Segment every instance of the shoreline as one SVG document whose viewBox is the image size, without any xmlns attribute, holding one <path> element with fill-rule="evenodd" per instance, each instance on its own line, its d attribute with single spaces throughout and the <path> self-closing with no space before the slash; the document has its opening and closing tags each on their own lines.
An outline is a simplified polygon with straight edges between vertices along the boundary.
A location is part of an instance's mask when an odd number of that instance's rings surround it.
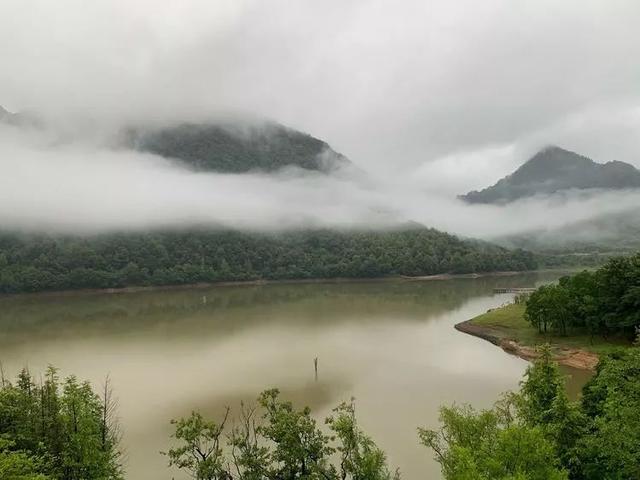
<svg viewBox="0 0 640 480">
<path fill-rule="evenodd" d="M 221 287 L 246 286 L 259 286 L 277 284 L 309 284 L 332 283 L 356 283 L 393 282 L 405 281 L 409 282 L 432 281 L 440 281 L 458 279 L 471 279 L 487 277 L 503 277 L 529 273 L 534 273 L 566 270 L 564 269 L 540 269 L 538 270 L 512 271 L 502 271 L 475 273 L 453 274 L 446 273 L 423 276 L 407 276 L 369 277 L 355 278 L 345 277 L 273 280 L 267 279 L 194 283 L 178 285 L 157 285 L 108 288 L 56 290 L 48 291 L 13 293 L 0 294 L 0 299 L 13 297 L 52 296 L 96 295 L 101 294 L 120 294 L 159 291 L 202 289 Z"/>
<path fill-rule="evenodd" d="M 454 325 L 454 328 L 460 332 L 485 340 L 501 348 L 507 353 L 531 362 L 540 356 L 534 347 L 524 345 L 513 339 L 508 337 L 505 333 L 498 329 L 486 326 L 477 325 L 473 323 L 474 318 Z M 595 353 L 577 348 L 571 348 L 555 344 L 553 358 L 558 364 L 581 370 L 595 371 L 600 357 Z"/>
</svg>

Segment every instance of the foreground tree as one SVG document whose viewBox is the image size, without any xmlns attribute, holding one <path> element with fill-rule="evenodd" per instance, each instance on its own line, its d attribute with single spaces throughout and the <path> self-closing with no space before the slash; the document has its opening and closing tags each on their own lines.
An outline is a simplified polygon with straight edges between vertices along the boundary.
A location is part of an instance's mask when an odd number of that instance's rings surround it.
<svg viewBox="0 0 640 480">
<path fill-rule="evenodd" d="M 440 418 L 442 425 L 439 430 L 419 429 L 420 441 L 435 452 L 437 460 L 441 465 L 445 480 L 564 480 L 568 478 L 566 472 L 560 466 L 556 457 L 553 444 L 546 438 L 542 429 L 537 427 L 531 427 L 513 417 L 511 400 L 507 400 L 490 410 L 477 411 L 468 406 L 462 407 L 442 407 Z"/>
<path fill-rule="evenodd" d="M 222 445 L 224 441 L 222 437 L 229 412 L 228 408 L 220 425 L 206 420 L 198 412 L 192 412 L 190 417 L 171 421 L 175 428 L 175 433 L 171 436 L 180 442 L 180 446 L 174 448 L 163 454 L 169 457 L 169 465 L 185 470 L 194 478 L 198 480 L 214 480 L 230 478 L 228 465 L 222 451 Z"/>
<path fill-rule="evenodd" d="M 88 382 L 80 382 L 73 376 L 68 377 L 64 382 L 60 382 L 56 369 L 49 367 L 44 381 L 36 385 L 28 370 L 22 369 L 14 385 L 4 379 L 0 391 L 0 470 L 2 479 L 47 478 L 58 480 L 120 480 L 123 476 L 115 415 L 114 400 L 109 396 L 100 396 L 94 392 Z"/>
<path fill-rule="evenodd" d="M 167 452 L 171 465 L 187 471 L 198 480 L 347 480 L 385 480 L 398 479 L 400 475 L 391 473 L 387 466 L 385 454 L 375 444 L 357 425 L 353 403 L 339 405 L 325 422 L 334 435 L 328 435 L 319 428 L 308 407 L 297 411 L 290 402 L 280 400 L 278 389 L 264 391 L 258 398 L 258 407 L 247 407 L 242 404 L 235 426 L 224 434 L 229 414 L 228 408 L 222 422 L 216 423 L 205 420 L 200 414 L 193 412 L 189 418 L 171 422 L 177 427 L 174 437 L 180 444 Z M 332 463 L 336 453 L 340 463 Z"/>
<path fill-rule="evenodd" d="M 334 416 L 328 418 L 326 422 L 335 434 L 339 442 L 337 449 L 340 454 L 341 479 L 349 478 L 356 480 L 388 480 L 392 478 L 397 479 L 401 478 L 397 469 L 392 475 L 388 467 L 385 454 L 358 426 L 355 413 L 355 405 L 353 400 L 349 403 L 343 403 L 334 410 Z"/>
<path fill-rule="evenodd" d="M 553 416 L 553 408 L 556 398 L 564 391 L 565 385 L 557 365 L 552 359 L 552 353 L 549 344 L 538 348 L 539 358 L 531 365 L 527 367 L 521 386 L 520 395 L 516 397 L 518 405 L 518 412 L 522 419 L 531 425 L 542 425 L 550 422 Z"/>
<path fill-rule="evenodd" d="M 574 479 L 578 461 L 577 457 L 576 444 L 586 431 L 588 420 L 580 408 L 579 403 L 569 401 L 566 391 L 564 379 L 561 374 L 557 364 L 553 361 L 551 349 L 549 345 L 540 346 L 538 350 L 540 356 L 526 370 L 519 394 L 514 396 L 517 407 L 517 414 L 525 424 L 533 428 L 540 428 L 545 436 L 555 447 L 555 452 L 562 465 L 570 471 L 570 476 Z"/>
<path fill-rule="evenodd" d="M 636 347 L 624 353 L 605 358 L 599 366 L 596 374 L 585 387 L 582 402 L 582 410 L 588 419 L 586 433 L 577 441 L 576 446 L 579 468 L 575 470 L 586 480 L 606 479 L 619 480 L 623 479 L 640 478 L 640 348 Z"/>
<path fill-rule="evenodd" d="M 34 457 L 25 452 L 13 450 L 14 444 L 6 440 L 0 440 L 0 478 L 4 480 L 50 480 L 50 477 L 40 473 L 43 469 L 43 459 Z"/>
<path fill-rule="evenodd" d="M 446 480 L 517 479 L 626 480 L 640 478 L 640 348 L 635 348 L 603 358 L 594 377 L 584 386 L 582 401 L 575 402 L 569 401 L 558 366 L 552 361 L 549 346 L 540 348 L 540 357 L 527 370 L 519 393 L 510 395 L 491 410 L 477 412 L 469 407 L 445 407 L 441 413 L 442 427 L 438 430 L 420 430 L 421 441 L 434 450 Z"/>
</svg>

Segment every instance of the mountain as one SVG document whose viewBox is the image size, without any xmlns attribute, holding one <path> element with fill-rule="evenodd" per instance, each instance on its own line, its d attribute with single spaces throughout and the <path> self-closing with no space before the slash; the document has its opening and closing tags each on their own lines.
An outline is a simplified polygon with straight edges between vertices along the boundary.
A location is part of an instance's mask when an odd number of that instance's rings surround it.
<svg viewBox="0 0 640 480">
<path fill-rule="evenodd" d="M 242 173 L 252 171 L 272 172 L 288 167 L 294 167 L 327 173 L 340 169 L 358 170 L 345 156 L 332 149 L 326 142 L 310 135 L 269 120 L 265 121 L 238 119 L 239 120 L 202 123 L 185 123 L 159 128 L 145 126 L 125 128 L 116 135 L 115 142 L 117 146 L 154 154 L 173 159 L 197 171 L 213 171 L 227 173 Z M 36 115 L 24 113 L 12 113 L 0 106 L 0 123 L 23 127 L 27 126 L 44 127 L 44 123 Z"/>
<path fill-rule="evenodd" d="M 459 197 L 468 203 L 493 204 L 504 204 L 523 198 L 541 194 L 549 194 L 572 189 L 582 190 L 595 189 L 614 190 L 634 188 L 640 188 L 640 171 L 628 163 L 613 161 L 603 164 L 597 163 L 590 159 L 573 152 L 552 145 L 540 151 L 509 176 L 505 177 L 492 186 L 479 191 L 473 191 Z"/>
<path fill-rule="evenodd" d="M 352 165 L 346 157 L 332 149 L 326 142 L 305 133 L 286 127 L 275 122 L 270 121 L 257 124 L 253 122 L 239 124 L 187 123 L 176 126 L 152 130 L 130 129 L 126 131 L 126 141 L 129 146 L 140 151 L 148 152 L 179 161 L 198 171 L 211 171 L 231 173 L 241 173 L 256 170 L 269 172 L 292 166 L 325 173 Z"/>
</svg>

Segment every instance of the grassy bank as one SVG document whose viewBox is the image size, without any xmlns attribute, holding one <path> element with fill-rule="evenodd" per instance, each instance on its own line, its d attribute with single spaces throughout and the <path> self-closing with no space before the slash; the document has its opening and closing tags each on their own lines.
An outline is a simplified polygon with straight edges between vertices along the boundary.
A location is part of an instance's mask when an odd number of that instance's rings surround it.
<svg viewBox="0 0 640 480">
<path fill-rule="evenodd" d="M 529 360 L 536 357 L 535 347 L 548 342 L 552 347 L 556 359 L 559 363 L 578 368 L 587 369 L 594 369 L 599 356 L 609 353 L 618 349 L 630 346 L 628 341 L 617 338 L 606 338 L 580 333 L 564 336 L 553 334 L 541 334 L 524 319 L 525 304 L 510 304 L 499 308 L 493 309 L 466 322 L 456 325 L 458 330 L 487 340 L 501 347 L 508 352 Z"/>
</svg>

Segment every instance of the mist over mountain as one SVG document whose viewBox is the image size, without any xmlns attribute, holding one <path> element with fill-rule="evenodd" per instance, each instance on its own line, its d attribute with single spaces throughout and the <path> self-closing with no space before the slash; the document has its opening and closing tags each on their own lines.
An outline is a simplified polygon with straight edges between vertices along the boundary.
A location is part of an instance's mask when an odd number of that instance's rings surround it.
<svg viewBox="0 0 640 480">
<path fill-rule="evenodd" d="M 351 162 L 343 155 L 335 151 L 325 142 L 308 134 L 281 125 L 273 121 L 255 122 L 246 121 L 233 123 L 185 123 L 175 126 L 156 129 L 128 129 L 126 135 L 128 144 L 137 150 L 150 153 L 177 160 L 198 171 L 211 171 L 227 173 L 242 173 L 254 170 L 269 172 L 292 166 L 325 173 L 350 166 Z"/>
<path fill-rule="evenodd" d="M 492 204 L 504 204 L 528 197 L 553 194 L 567 190 L 619 190 L 640 188 L 640 171 L 630 164 L 618 161 L 613 161 L 603 164 L 597 163 L 589 158 L 556 146 L 550 146 L 537 153 L 514 172 L 491 186 L 480 191 L 473 191 L 459 197 L 469 203 Z"/>
<path fill-rule="evenodd" d="M 119 128 L 115 136 L 117 146 L 153 154 L 176 161 L 192 170 L 201 172 L 244 173 L 251 171 L 273 172 L 288 167 L 293 167 L 326 173 L 342 169 L 356 169 L 344 155 L 332 149 L 328 143 L 313 136 L 270 120 L 260 120 L 237 117 L 232 120 L 228 119 L 195 123 L 185 122 L 159 127 L 148 125 Z M 47 124 L 34 115 L 22 113 L 11 113 L 0 105 L 0 122 L 17 127 L 41 127 L 56 130 L 59 126 Z M 93 134 L 91 125 L 85 125 L 77 131 L 64 132 L 63 137 L 67 140 Z"/>
<path fill-rule="evenodd" d="M 631 251 L 640 249 L 640 211 L 635 207 L 618 212 L 605 214 L 597 214 L 592 218 L 568 223 L 561 227 L 531 229 L 520 233 L 492 238 L 496 243 L 509 248 L 522 248 L 533 251 L 544 252 L 577 252 L 612 251 Z"/>
<path fill-rule="evenodd" d="M 187 124 L 176 119 L 162 123 L 152 119 L 100 129 L 100 123 L 13 123 L 16 118 L 40 118 L 36 115 L 13 114 L 3 109 L 0 133 L 0 161 L 4 175 L 0 181 L 0 220 L 3 230 L 81 234 L 164 229 L 186 229 L 196 226 L 247 231 L 365 228 L 390 229 L 410 221 L 467 238 L 478 238 L 514 247 L 542 250 L 585 246 L 583 240 L 590 235 L 589 244 L 606 248 L 630 244 L 637 235 L 625 212 L 632 211 L 640 200 L 640 189 L 567 189 L 548 194 L 539 193 L 508 203 L 464 203 L 453 198 L 454 188 L 440 190 L 448 175 L 470 176 L 468 161 L 436 164 L 433 170 L 420 173 L 399 168 L 395 175 L 366 174 L 321 139 L 258 117 L 212 115 Z M 607 173 L 606 178 L 614 178 L 609 172 L 622 166 L 621 162 L 599 165 L 584 157 L 558 149 L 547 149 L 512 176 L 534 178 L 539 186 L 551 173 L 561 179 L 584 169 Z M 569 161 L 553 162 L 553 153 L 568 156 Z M 624 185 L 633 175 L 624 175 L 616 185 Z M 594 221 L 609 218 L 617 221 Z"/>
<path fill-rule="evenodd" d="M 41 123 L 38 118 L 32 114 L 20 112 L 11 112 L 0 105 L 0 122 L 5 124 L 10 125 L 21 127 L 30 126 L 37 126 Z"/>
<path fill-rule="evenodd" d="M 11 112 L 10 112 L 5 109 L 0 105 L 0 119 L 1 121 L 5 121 L 11 117 L 12 116 Z"/>
</svg>

